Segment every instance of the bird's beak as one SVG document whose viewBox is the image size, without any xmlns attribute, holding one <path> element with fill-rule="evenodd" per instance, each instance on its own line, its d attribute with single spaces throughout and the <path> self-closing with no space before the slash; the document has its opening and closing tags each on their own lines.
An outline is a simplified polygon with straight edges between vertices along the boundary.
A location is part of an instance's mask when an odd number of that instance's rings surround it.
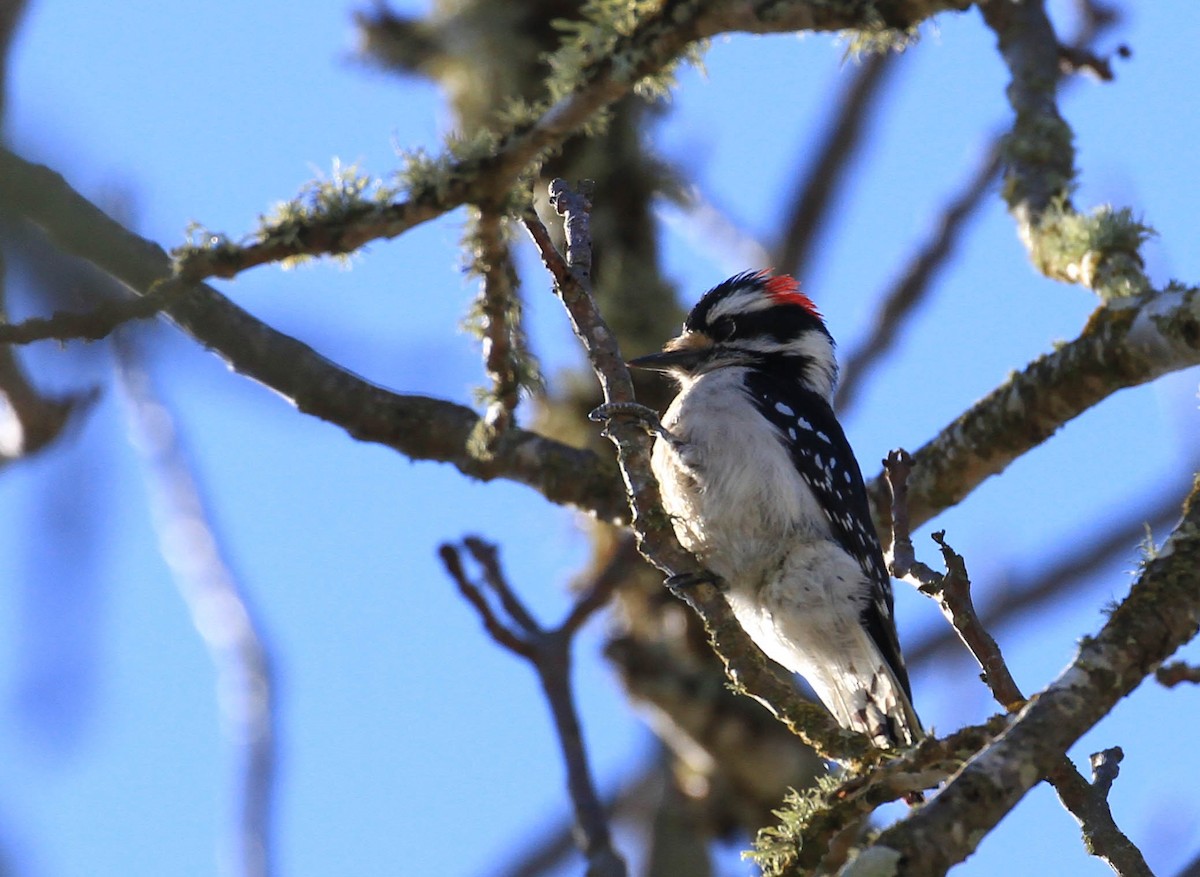
<svg viewBox="0 0 1200 877">
<path fill-rule="evenodd" d="M 665 372 L 678 371 L 689 372 L 695 369 L 710 354 L 712 343 L 705 335 L 693 332 L 687 332 L 668 342 L 662 351 L 635 358 L 626 363 L 631 367 Z"/>
</svg>

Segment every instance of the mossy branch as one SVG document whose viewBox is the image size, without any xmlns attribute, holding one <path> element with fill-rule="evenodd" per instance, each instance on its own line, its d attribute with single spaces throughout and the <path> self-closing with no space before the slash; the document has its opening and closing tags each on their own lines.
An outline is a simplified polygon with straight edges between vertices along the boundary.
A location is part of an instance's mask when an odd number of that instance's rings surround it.
<svg viewBox="0 0 1200 877">
<path fill-rule="evenodd" d="M 883 4 L 802 0 L 776 0 L 752 5 L 731 0 L 667 0 L 647 14 L 621 26 L 614 40 L 589 31 L 578 36 L 581 42 L 558 59 L 555 79 L 560 96 L 539 105 L 515 104 L 506 111 L 504 130 L 480 131 L 448 145 L 436 159 L 418 151 L 410 154 L 393 190 L 380 183 L 330 211 L 311 210 L 313 186 L 307 187 L 278 221 L 267 221 L 244 244 L 214 232 L 175 251 L 177 274 L 191 281 L 232 276 L 259 265 L 325 254 L 347 254 L 374 240 L 388 239 L 468 203 L 505 205 L 512 189 L 570 136 L 595 125 L 612 104 L 663 72 L 702 40 L 727 32 L 775 33 L 813 31 L 908 29 L 939 12 L 970 7 L 970 0 L 904 0 Z"/>
</svg>

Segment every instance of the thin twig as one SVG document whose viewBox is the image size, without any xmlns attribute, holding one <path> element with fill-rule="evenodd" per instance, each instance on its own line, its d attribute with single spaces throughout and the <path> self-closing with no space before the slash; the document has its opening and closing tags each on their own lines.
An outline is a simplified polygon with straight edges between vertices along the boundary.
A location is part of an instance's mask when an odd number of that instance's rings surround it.
<svg viewBox="0 0 1200 877">
<path fill-rule="evenodd" d="M 104 302 L 87 312 L 59 311 L 48 317 L 34 317 L 18 323 L 0 323 L 0 344 L 26 344 L 42 340 L 98 340 L 106 337 L 125 323 L 154 316 L 166 308 L 172 297 L 178 295 L 181 289 L 178 285 L 162 284 L 145 295 L 128 300 Z"/>
<path fill-rule="evenodd" d="M 588 877 L 625 877 L 627 871 L 624 861 L 613 847 L 606 809 L 595 789 L 570 679 L 571 648 L 575 635 L 586 620 L 604 604 L 622 575 L 622 569 L 632 557 L 628 546 L 618 551 L 557 628 L 547 629 L 540 625 L 521 601 L 503 573 L 496 547 L 477 537 L 465 537 L 464 546 L 481 569 L 486 584 L 496 595 L 508 618 L 503 620 L 486 600 L 482 587 L 467 576 L 456 546 L 446 544 L 439 547 L 439 555 L 450 577 L 482 618 L 485 628 L 497 643 L 528 661 L 538 676 L 552 714 L 567 773 L 567 782 L 577 821 L 577 843 L 588 861 Z"/>
<path fill-rule="evenodd" d="M 1192 666 L 1180 660 L 1160 667 L 1155 673 L 1156 681 L 1167 687 L 1174 687 L 1183 683 L 1200 684 L 1200 667 Z"/>
<path fill-rule="evenodd" d="M 912 467 L 911 455 L 902 450 L 890 452 L 884 463 L 888 482 L 892 487 L 894 542 L 901 564 L 894 565 L 893 574 L 916 584 L 922 593 L 933 598 L 962 641 L 982 668 L 984 680 L 998 703 L 1013 714 L 1027 703 L 1006 664 L 996 641 L 982 625 L 974 608 L 965 561 L 945 541 L 943 532 L 934 533 L 932 537 L 941 550 L 946 567 L 945 575 L 938 574 L 914 560 L 906 508 L 907 492 L 906 483 Z M 1106 799 L 1111 780 L 1105 786 L 1095 788 L 1085 780 L 1064 753 L 1052 764 L 1046 776 L 1058 793 L 1063 804 L 1080 824 L 1088 852 L 1105 860 L 1119 877 L 1153 877 L 1140 851 L 1116 825 Z"/>
<path fill-rule="evenodd" d="M 278 729 L 275 714 L 276 696 L 270 657 L 261 623 L 253 611 L 244 588 L 223 556 L 201 493 L 181 447 L 176 426 L 162 400 L 157 397 L 149 376 L 128 346 L 118 346 L 118 373 L 127 405 L 129 427 L 142 458 L 161 548 L 182 598 L 213 663 L 222 720 L 228 725 L 240 759 L 236 787 L 238 820 L 232 831 L 231 861 L 241 877 L 265 877 L 272 873 L 272 819 Z"/>
<path fill-rule="evenodd" d="M 467 576 L 458 551 L 455 546 L 445 544 L 439 547 L 439 556 L 449 575 L 463 596 L 477 611 L 486 630 L 496 642 L 513 653 L 522 657 L 529 658 L 533 655 L 533 649 L 525 640 L 511 631 L 496 615 L 480 588 L 471 581 Z"/>
</svg>

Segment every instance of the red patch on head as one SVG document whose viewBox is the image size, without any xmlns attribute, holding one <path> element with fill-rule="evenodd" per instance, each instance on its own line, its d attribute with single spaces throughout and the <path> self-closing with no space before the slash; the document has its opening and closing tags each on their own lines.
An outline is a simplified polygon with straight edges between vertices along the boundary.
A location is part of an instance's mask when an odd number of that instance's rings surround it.
<svg viewBox="0 0 1200 877">
<path fill-rule="evenodd" d="M 763 287 L 771 299 L 777 303 L 800 306 L 817 318 L 821 320 L 821 315 L 812 301 L 805 294 L 800 291 L 798 281 L 790 275 L 770 276 L 770 269 L 764 269 L 756 275 L 762 282 Z"/>
</svg>

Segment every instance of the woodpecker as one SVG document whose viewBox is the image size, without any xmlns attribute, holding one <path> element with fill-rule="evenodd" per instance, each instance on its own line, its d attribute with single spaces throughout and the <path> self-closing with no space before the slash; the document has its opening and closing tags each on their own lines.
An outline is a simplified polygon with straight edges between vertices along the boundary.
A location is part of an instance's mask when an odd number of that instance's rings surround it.
<svg viewBox="0 0 1200 877">
<path fill-rule="evenodd" d="M 656 434 L 651 463 L 678 540 L 725 582 L 725 595 L 739 623 L 763 652 L 787 669 L 803 676 L 841 725 L 866 734 L 880 747 L 912 745 L 923 736 L 894 624 L 892 586 L 872 519 L 859 466 L 831 405 L 838 372 L 832 338 L 818 310 L 793 278 L 763 271 L 738 274 L 708 291 L 691 311 L 680 334 L 659 352 L 632 360 L 629 365 L 668 373 L 680 389 L 661 421 L 652 417 L 649 426 Z"/>
</svg>

